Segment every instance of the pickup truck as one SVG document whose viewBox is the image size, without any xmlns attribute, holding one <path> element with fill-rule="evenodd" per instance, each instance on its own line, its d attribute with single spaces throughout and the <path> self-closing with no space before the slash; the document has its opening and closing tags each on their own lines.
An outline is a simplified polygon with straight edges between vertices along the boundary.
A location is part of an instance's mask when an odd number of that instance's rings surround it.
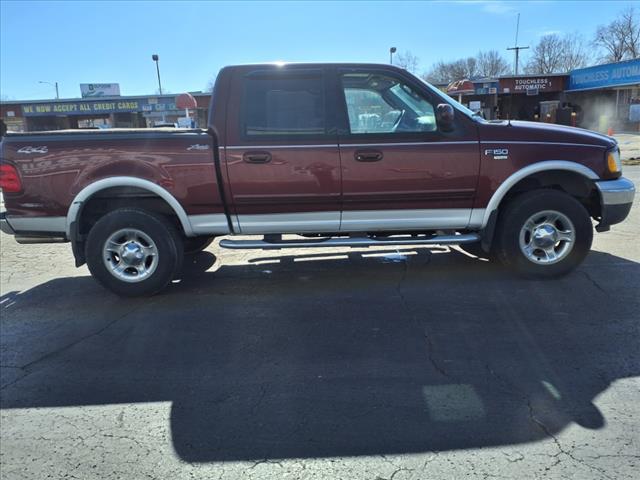
<svg viewBox="0 0 640 480">
<path fill-rule="evenodd" d="M 457 245 L 472 253 L 494 259 L 527 276 L 550 278 L 568 273 L 589 253 L 594 230 L 601 232 L 626 219 L 634 197 L 634 184 L 621 176 L 620 151 L 614 139 L 582 129 L 516 121 L 486 121 L 429 84 L 396 66 L 371 64 L 262 64 L 224 67 L 218 74 L 212 96 L 207 129 L 145 129 L 5 134 L 1 144 L 0 183 L 7 207 L 0 219 L 0 228 L 21 243 L 70 242 L 77 266 L 86 263 L 93 276 L 108 289 L 123 296 L 151 295 L 165 288 L 180 269 L 184 256 L 206 248 L 216 236 L 232 236 L 219 241 L 223 248 L 364 247 L 379 245 Z M 239 235 L 263 235 L 261 239 L 232 238 Z"/>
</svg>

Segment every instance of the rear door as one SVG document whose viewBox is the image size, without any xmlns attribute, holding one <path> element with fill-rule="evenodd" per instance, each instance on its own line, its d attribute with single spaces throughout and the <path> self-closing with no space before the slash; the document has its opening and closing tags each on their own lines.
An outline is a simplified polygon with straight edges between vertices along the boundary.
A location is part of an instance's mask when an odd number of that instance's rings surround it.
<svg viewBox="0 0 640 480">
<path fill-rule="evenodd" d="M 342 97 L 339 101 L 338 116 L 340 152 L 342 162 L 343 196 L 342 231 L 395 230 L 442 228 L 464 228 L 468 226 L 478 178 L 480 157 L 477 130 L 474 121 L 456 111 L 455 129 L 444 133 L 438 126 L 435 114 L 437 105 L 444 100 L 416 79 L 399 71 L 373 68 L 345 68 L 338 71 L 338 87 Z"/>
<path fill-rule="evenodd" d="M 225 157 L 236 221 L 241 233 L 279 233 L 338 232 L 340 221 L 340 163 L 334 112 L 328 105 L 328 77 L 324 69 L 305 66 L 291 66 L 281 67 L 274 65 L 238 69 L 232 82 L 230 98 L 237 108 L 228 108 Z"/>
</svg>

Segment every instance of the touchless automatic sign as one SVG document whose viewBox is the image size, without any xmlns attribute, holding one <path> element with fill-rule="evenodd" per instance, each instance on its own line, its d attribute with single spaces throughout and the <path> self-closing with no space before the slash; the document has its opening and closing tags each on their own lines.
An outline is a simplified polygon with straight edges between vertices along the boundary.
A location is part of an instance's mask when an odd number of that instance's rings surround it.
<svg viewBox="0 0 640 480">
<path fill-rule="evenodd" d="M 532 94 L 536 95 L 540 92 L 558 92 L 564 90 L 566 76 L 556 76 L 506 77 L 499 80 L 500 89 L 502 93 L 509 93 Z"/>
<path fill-rule="evenodd" d="M 578 90 L 602 88 L 629 85 L 640 84 L 640 59 L 636 59 L 623 62 L 601 65 L 575 70 L 571 72 L 569 82 L 569 90 Z"/>
</svg>

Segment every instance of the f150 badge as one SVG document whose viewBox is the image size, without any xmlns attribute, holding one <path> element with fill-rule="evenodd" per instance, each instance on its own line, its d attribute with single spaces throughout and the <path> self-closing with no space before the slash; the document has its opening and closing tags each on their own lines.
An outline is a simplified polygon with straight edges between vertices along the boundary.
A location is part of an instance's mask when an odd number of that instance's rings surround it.
<svg viewBox="0 0 640 480">
<path fill-rule="evenodd" d="M 508 159 L 509 150 L 504 148 L 499 148 L 501 149 L 485 149 L 484 154 L 487 156 L 492 155 L 495 161 L 496 160 L 504 160 Z"/>
<path fill-rule="evenodd" d="M 16 151 L 18 152 L 16 153 L 25 154 L 44 153 L 48 153 L 48 147 L 46 146 L 25 146 Z"/>
</svg>

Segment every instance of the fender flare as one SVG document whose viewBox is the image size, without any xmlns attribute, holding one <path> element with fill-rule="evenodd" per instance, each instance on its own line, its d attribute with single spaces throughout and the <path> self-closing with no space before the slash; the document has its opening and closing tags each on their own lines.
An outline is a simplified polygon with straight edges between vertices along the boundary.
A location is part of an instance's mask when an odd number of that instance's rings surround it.
<svg viewBox="0 0 640 480">
<path fill-rule="evenodd" d="M 545 171 L 557 170 L 574 172 L 579 174 L 590 180 L 598 180 L 600 177 L 591 169 L 577 162 L 561 160 L 549 160 L 532 164 L 517 171 L 502 182 L 492 196 L 483 212 L 483 218 L 481 228 L 485 228 L 489 222 L 492 212 L 497 210 L 504 197 L 514 185 L 523 179 L 533 174 Z"/>
<path fill-rule="evenodd" d="M 133 177 L 120 176 L 101 179 L 92 183 L 82 189 L 75 197 L 68 210 L 66 220 L 66 232 L 67 238 L 73 239 L 72 226 L 77 220 L 81 212 L 83 204 L 95 194 L 107 188 L 120 187 L 134 187 L 146 190 L 157 195 L 164 200 L 165 200 L 175 213 L 181 224 L 186 236 L 193 236 L 193 230 L 187 214 L 182 206 L 174 196 L 168 191 L 159 185 L 147 180 Z"/>
</svg>

